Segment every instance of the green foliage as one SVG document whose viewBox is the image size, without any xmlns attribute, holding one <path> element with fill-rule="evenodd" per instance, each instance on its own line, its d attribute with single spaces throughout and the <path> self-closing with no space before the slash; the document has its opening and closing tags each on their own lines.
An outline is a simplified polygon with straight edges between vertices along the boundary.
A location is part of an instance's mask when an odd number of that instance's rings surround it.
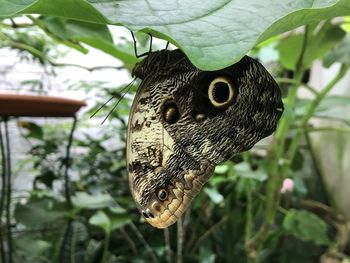
<svg viewBox="0 0 350 263">
<path fill-rule="evenodd" d="M 324 57 L 338 42 L 344 38 L 345 32 L 341 28 L 330 23 L 326 22 L 319 28 L 315 28 L 313 32 L 310 32 L 307 46 L 305 50 L 304 64 L 305 68 L 310 68 L 314 60 Z M 281 40 L 277 48 L 279 52 L 280 60 L 281 64 L 288 70 L 295 70 L 298 59 L 301 53 L 304 35 L 303 32 L 299 34 L 295 34 Z"/>
<path fill-rule="evenodd" d="M 333 0 L 303 1 L 285 0 L 280 5 L 271 0 L 264 1 L 264 5 L 270 8 L 263 8 L 259 0 L 251 1 L 229 1 L 225 0 L 219 1 L 202 1 L 194 5 L 193 1 L 184 0 L 169 2 L 164 10 L 164 3 L 156 0 L 152 1 L 137 0 L 129 1 L 119 4 L 112 0 L 103 1 L 97 0 L 84 1 L 80 0 L 72 2 L 68 0 L 33 0 L 29 1 L 17 0 L 15 4 L 2 0 L 0 2 L 1 9 L 0 16 L 9 16 L 18 14 L 35 13 L 58 16 L 95 23 L 108 23 L 122 25 L 134 30 L 142 30 L 169 41 L 181 48 L 196 66 L 202 69 L 213 70 L 226 67 L 236 62 L 258 43 L 275 35 L 292 29 L 304 24 L 312 23 L 338 16 L 350 15 L 350 4 L 348 0 Z M 232 22 L 233 17 L 236 22 Z"/>
<path fill-rule="evenodd" d="M 57 254 L 57 262 L 74 262 L 79 263 L 88 262 L 88 255 L 86 252 L 86 248 L 87 242 L 89 238 L 86 226 L 78 221 L 68 221 L 63 236 L 62 234 L 61 242 L 58 243 L 57 248 L 58 253 Z"/>
<path fill-rule="evenodd" d="M 107 233 L 113 232 L 112 231 L 120 228 L 126 224 L 129 223 L 131 218 L 130 215 L 125 214 L 112 214 L 108 215 L 102 211 L 98 211 L 89 219 L 89 223 L 96 226 L 100 227 Z"/>
<path fill-rule="evenodd" d="M 89 195 L 88 193 L 84 192 L 77 192 L 72 197 L 72 203 L 74 207 L 81 209 L 96 209 L 105 208 L 109 206 L 113 203 L 113 201 L 112 197 L 108 194 Z"/>
<path fill-rule="evenodd" d="M 90 23 L 68 19 L 55 17 L 42 17 L 37 21 L 41 22 L 45 29 L 59 38 L 64 41 L 78 41 L 84 43 L 93 47 L 101 50 L 106 53 L 111 55 L 116 58 L 124 62 L 129 67 L 135 64 L 138 60 L 132 52 L 126 52 L 122 50 L 113 44 L 113 40 L 108 28 L 104 25 Z"/>
<path fill-rule="evenodd" d="M 328 96 L 323 99 L 316 109 L 314 115 L 316 117 L 328 119 L 332 119 L 342 121 L 347 124 L 350 124 L 350 116 L 346 114 L 343 114 L 344 110 L 350 107 L 350 97 L 331 95 L 333 96 Z M 312 102 L 312 100 L 308 99 L 300 99 L 298 105 L 297 114 L 301 116 L 305 114 L 305 112 Z"/>
<path fill-rule="evenodd" d="M 38 198 L 35 197 L 28 200 L 27 204 L 21 205 L 23 204 L 17 204 L 15 209 L 14 216 L 17 222 L 23 224 L 24 226 L 36 228 L 42 225 L 51 223 L 60 219 L 62 219 L 67 216 L 69 211 L 67 209 L 65 203 L 59 202 L 50 197 Z"/>
<path fill-rule="evenodd" d="M 350 65 L 350 35 L 348 34 L 346 38 L 345 38 L 339 43 L 338 44 L 324 59 L 324 64 L 326 67 L 330 67 L 333 63 L 338 62 L 348 65 Z"/>
<path fill-rule="evenodd" d="M 314 214 L 307 211 L 290 209 L 284 219 L 283 223 L 283 227 L 287 234 L 293 235 L 299 239 L 307 241 L 311 241 L 319 245 L 327 245 L 331 242 L 327 236 L 327 226 L 323 220 Z"/>
<path fill-rule="evenodd" d="M 52 244 L 49 242 L 33 238 L 34 237 L 21 237 L 23 238 L 19 238 L 15 239 L 15 247 L 18 252 L 19 255 L 24 257 L 25 259 L 24 263 L 25 262 L 29 262 L 33 261 L 38 262 L 42 262 L 44 261 L 40 260 L 44 258 L 45 251 L 46 252 L 51 248 Z"/>
</svg>

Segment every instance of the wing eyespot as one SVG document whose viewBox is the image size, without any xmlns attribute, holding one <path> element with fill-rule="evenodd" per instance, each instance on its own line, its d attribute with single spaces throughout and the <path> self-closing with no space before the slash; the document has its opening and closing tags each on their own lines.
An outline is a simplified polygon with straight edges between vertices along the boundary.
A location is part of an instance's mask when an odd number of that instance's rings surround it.
<svg viewBox="0 0 350 263">
<path fill-rule="evenodd" d="M 216 108 L 221 109 L 225 109 L 229 106 L 234 102 L 236 96 L 236 92 L 234 87 L 232 83 L 228 78 L 224 77 L 217 77 L 210 82 L 208 89 L 208 97 L 210 101 L 211 104 Z"/>
<path fill-rule="evenodd" d="M 173 100 L 168 100 L 164 102 L 161 109 L 162 117 L 165 122 L 169 124 L 173 124 L 177 122 L 180 118 L 180 112 L 178 107 L 175 101 Z"/>
<path fill-rule="evenodd" d="M 168 197 L 168 192 L 164 189 L 160 189 L 159 191 L 158 189 L 157 196 L 160 201 L 165 201 Z"/>
</svg>

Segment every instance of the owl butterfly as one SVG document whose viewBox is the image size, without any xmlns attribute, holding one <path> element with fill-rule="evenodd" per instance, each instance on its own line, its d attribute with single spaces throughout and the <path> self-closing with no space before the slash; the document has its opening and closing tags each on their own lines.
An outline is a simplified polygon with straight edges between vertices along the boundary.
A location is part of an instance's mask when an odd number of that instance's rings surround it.
<svg viewBox="0 0 350 263">
<path fill-rule="evenodd" d="M 127 145 L 127 157 L 130 189 L 137 206 L 149 223 L 154 227 L 165 228 L 173 224 L 186 210 L 194 198 L 212 174 L 216 165 L 230 158 L 235 154 L 249 149 L 261 139 L 274 132 L 283 109 L 279 87 L 269 73 L 258 61 L 246 56 L 237 63 L 224 69 L 216 71 L 203 71 L 195 67 L 180 49 L 151 52 L 133 70 L 133 75 L 142 80 L 133 102 L 129 119 Z"/>
</svg>

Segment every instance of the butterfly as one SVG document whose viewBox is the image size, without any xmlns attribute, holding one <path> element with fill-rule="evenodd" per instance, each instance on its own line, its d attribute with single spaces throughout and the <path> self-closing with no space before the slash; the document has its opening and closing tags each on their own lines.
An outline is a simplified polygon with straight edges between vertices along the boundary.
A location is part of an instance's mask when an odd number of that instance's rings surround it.
<svg viewBox="0 0 350 263">
<path fill-rule="evenodd" d="M 283 110 L 280 88 L 268 72 L 256 59 L 245 56 L 238 62 L 226 68 L 215 71 L 204 71 L 196 68 L 181 50 L 163 50 L 151 52 L 133 68 L 133 75 L 142 80 L 135 97 L 130 111 L 127 139 L 127 166 L 130 190 L 137 206 L 147 221 L 154 227 L 165 228 L 176 222 L 184 213 L 213 173 L 215 166 L 236 154 L 251 149 L 259 140 L 274 133 Z"/>
</svg>

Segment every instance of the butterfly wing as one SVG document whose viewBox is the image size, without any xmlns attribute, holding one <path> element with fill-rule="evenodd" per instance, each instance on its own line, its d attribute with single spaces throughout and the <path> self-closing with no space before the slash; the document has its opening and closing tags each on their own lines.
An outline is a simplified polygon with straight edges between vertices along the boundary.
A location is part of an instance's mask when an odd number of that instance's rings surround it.
<svg viewBox="0 0 350 263">
<path fill-rule="evenodd" d="M 208 72 L 199 70 L 192 65 L 182 52 L 173 51 L 149 56 L 137 69 L 144 78 L 134 100 L 129 120 L 127 154 L 130 188 L 137 206 L 150 224 L 161 229 L 174 223 L 185 211 L 195 196 L 211 175 L 216 165 L 236 153 L 249 149 L 258 141 L 274 131 L 281 113 L 278 109 L 282 107 L 281 96 L 278 86 L 266 70 L 256 60 L 246 57 L 234 65 L 220 71 Z"/>
</svg>

